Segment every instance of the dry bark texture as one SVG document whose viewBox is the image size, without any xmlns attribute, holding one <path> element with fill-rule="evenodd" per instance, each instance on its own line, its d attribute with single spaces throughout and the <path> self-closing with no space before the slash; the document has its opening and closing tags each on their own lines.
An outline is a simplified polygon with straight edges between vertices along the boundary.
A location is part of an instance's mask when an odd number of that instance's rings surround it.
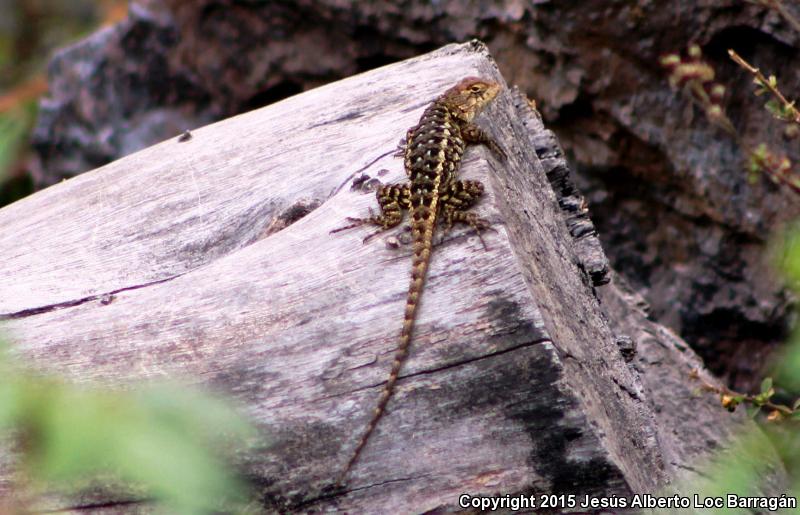
<svg viewBox="0 0 800 515">
<path fill-rule="evenodd" d="M 404 180 L 403 164 L 390 153 L 430 100 L 464 76 L 479 75 L 503 81 L 484 46 L 473 43 L 446 47 L 436 52 L 316 89 L 291 99 L 193 131 L 191 140 L 171 139 L 1 209 L 0 312 L 19 352 L 39 366 L 79 380 L 97 380 L 116 385 L 163 377 L 179 377 L 226 392 L 241 402 L 273 445 L 249 452 L 239 464 L 255 484 L 265 511 L 345 510 L 353 513 L 446 512 L 457 509 L 458 495 L 560 493 L 604 495 L 650 492 L 693 469 L 690 463 L 723 446 L 736 427 L 752 425 L 719 409 L 712 398 L 694 399 L 686 374 L 701 363 L 678 337 L 644 317 L 634 294 L 606 285 L 602 310 L 594 285 L 608 281 L 605 258 L 569 178 L 565 159 L 556 141 L 519 91 L 505 90 L 478 120 L 510 155 L 503 164 L 482 147 L 468 150 L 462 176 L 483 180 L 488 192 L 478 211 L 496 224 L 486 252 L 467 230 L 436 246 L 410 357 L 392 402 L 344 491 L 331 493 L 329 487 L 357 443 L 394 356 L 411 261 L 403 233 L 362 245 L 360 232 L 330 235 L 346 216 L 366 213 L 376 184 Z M 643 351 L 629 364 L 617 344 L 638 340 Z M 85 507 L 96 497 L 67 501 L 50 500 L 43 508 Z M 141 507 L 125 503 L 114 509 L 133 512 Z M 4 465 L 0 485 L 7 485 L 9 467 Z M 780 486 L 779 473 L 769 487 Z"/>
<path fill-rule="evenodd" d="M 730 91 L 726 106 L 742 134 L 752 143 L 766 141 L 785 148 L 759 99 L 752 96 L 749 77 L 728 61 L 725 51 L 730 46 L 763 69 L 777 74 L 787 92 L 800 92 L 800 37 L 775 13 L 752 2 L 612 1 L 561 2 L 487 1 L 343 2 L 339 0 L 304 0 L 273 2 L 147 0 L 132 4 L 130 19 L 59 54 L 52 63 L 51 98 L 44 102 L 35 139 L 38 155 L 32 168 L 40 184 L 47 185 L 102 164 L 193 127 L 257 107 L 326 82 L 427 51 L 446 43 L 479 37 L 488 43 L 504 76 L 536 100 L 573 161 L 612 264 L 650 302 L 652 316 L 685 337 L 714 370 L 742 389 L 756 386 L 767 351 L 784 338 L 787 301 L 763 258 L 765 239 L 773 228 L 800 213 L 790 194 L 765 181 L 747 185 L 738 148 L 694 110 L 686 98 L 671 90 L 656 61 L 661 54 L 683 50 L 689 42 L 698 42 Z M 790 146 L 789 157 L 798 161 L 797 146 Z M 784 2 L 797 17 L 800 6 Z"/>
</svg>

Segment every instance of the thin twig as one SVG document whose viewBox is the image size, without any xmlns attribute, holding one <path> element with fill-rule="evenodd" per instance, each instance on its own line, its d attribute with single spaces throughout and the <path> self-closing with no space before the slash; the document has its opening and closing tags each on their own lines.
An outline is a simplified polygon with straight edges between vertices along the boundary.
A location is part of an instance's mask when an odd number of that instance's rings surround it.
<svg viewBox="0 0 800 515">
<path fill-rule="evenodd" d="M 741 143 L 738 133 L 730 120 L 718 106 L 715 110 L 714 105 L 700 82 L 692 80 L 689 84 L 692 94 L 690 98 L 694 99 L 700 106 L 705 113 L 708 119 L 736 139 L 738 143 Z"/>
<path fill-rule="evenodd" d="M 754 76 L 758 84 L 764 87 L 770 91 L 774 97 L 778 99 L 784 107 L 792 116 L 790 121 L 800 125 L 800 112 L 795 108 L 794 103 L 787 100 L 774 83 L 774 81 L 770 81 L 761 73 L 759 69 L 751 65 L 732 49 L 729 49 L 728 52 L 731 59 L 742 67 L 747 71 Z"/>
<path fill-rule="evenodd" d="M 761 171 L 765 172 L 775 181 L 785 185 L 792 189 L 794 193 L 800 195 L 800 184 L 775 171 L 771 165 L 763 160 L 756 151 L 745 145 L 746 146 L 742 146 L 748 156 L 755 161 Z"/>
<path fill-rule="evenodd" d="M 765 6 L 774 10 L 780 14 L 792 27 L 795 31 L 800 32 L 800 21 L 792 15 L 788 11 L 780 0 L 751 0 L 752 3 Z"/>
<path fill-rule="evenodd" d="M 727 395 L 731 397 L 739 397 L 742 401 L 754 404 L 758 395 L 743 394 L 722 386 L 717 386 L 710 383 L 701 378 L 697 370 L 693 370 L 690 374 L 691 377 L 699 381 L 702 389 L 720 395 Z M 768 400 L 764 401 L 760 406 L 779 411 L 784 414 L 790 415 L 794 413 L 794 410 L 784 405 L 774 403 Z"/>
<path fill-rule="evenodd" d="M 790 14 L 783 4 L 783 3 L 778 0 L 768 0 L 773 8 L 778 11 L 779 14 L 793 27 L 795 31 L 800 32 L 800 21 L 796 18 Z"/>
</svg>

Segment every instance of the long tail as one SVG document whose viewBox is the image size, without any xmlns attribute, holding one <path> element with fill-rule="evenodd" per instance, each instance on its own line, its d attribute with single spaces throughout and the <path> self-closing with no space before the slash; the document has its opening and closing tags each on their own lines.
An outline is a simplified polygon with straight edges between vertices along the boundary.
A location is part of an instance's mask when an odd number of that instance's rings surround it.
<svg viewBox="0 0 800 515">
<path fill-rule="evenodd" d="M 414 254 L 412 262 L 412 276 L 408 292 L 403 325 L 395 357 L 389 377 L 382 391 L 377 405 L 373 412 L 372 418 L 346 467 L 337 482 L 338 485 L 343 485 L 347 475 L 357 461 L 369 438 L 380 420 L 391 397 L 401 369 L 409 350 L 416 313 L 426 276 L 430 259 L 435 223 L 436 201 L 431 204 L 431 210 L 428 219 L 414 223 L 418 227 L 412 227 L 414 234 Z"/>
</svg>

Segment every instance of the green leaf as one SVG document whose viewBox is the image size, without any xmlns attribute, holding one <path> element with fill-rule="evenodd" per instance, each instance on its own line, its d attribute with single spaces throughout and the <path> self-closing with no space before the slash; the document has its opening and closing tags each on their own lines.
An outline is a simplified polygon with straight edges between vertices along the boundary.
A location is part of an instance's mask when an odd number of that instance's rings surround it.
<svg viewBox="0 0 800 515">
<path fill-rule="evenodd" d="M 124 399 L 64 385 L 52 384 L 48 390 L 45 402 L 31 408 L 37 410 L 33 419 L 39 421 L 37 432 L 43 436 L 33 449 L 34 459 L 30 465 L 36 476 L 45 481 L 62 482 L 95 474 L 113 467 L 117 452 L 116 443 L 113 434 L 118 425 L 129 423 L 129 414 L 125 412 Z"/>
<path fill-rule="evenodd" d="M 215 508 L 221 499 L 240 497 L 241 487 L 225 470 L 220 463 L 201 443 L 178 432 L 174 428 L 142 419 L 139 424 L 134 424 L 127 428 L 119 428 L 117 435 L 118 460 L 115 464 L 120 475 L 143 485 L 153 497 L 163 501 L 180 513 L 200 513 Z"/>
<path fill-rule="evenodd" d="M 103 473 L 111 473 L 128 482 L 140 485 L 152 497 L 171 507 L 171 511 L 183 513 L 204 513 L 218 509 L 220 499 L 241 500 L 243 488 L 226 470 L 216 456 L 222 435 L 232 438 L 240 438 L 252 432 L 250 426 L 220 401 L 172 387 L 153 387 L 136 394 L 108 393 L 60 386 L 48 392 L 48 400 L 39 416 L 42 421 L 41 432 L 45 437 L 31 467 L 35 475 L 50 481 L 69 482 Z"/>
<path fill-rule="evenodd" d="M 764 106 L 773 116 L 780 117 L 782 116 L 783 105 L 777 100 L 773 98 L 767 101 Z"/>
<path fill-rule="evenodd" d="M 772 378 L 770 377 L 766 377 L 761 383 L 760 393 L 766 393 L 772 388 L 773 382 Z"/>
</svg>

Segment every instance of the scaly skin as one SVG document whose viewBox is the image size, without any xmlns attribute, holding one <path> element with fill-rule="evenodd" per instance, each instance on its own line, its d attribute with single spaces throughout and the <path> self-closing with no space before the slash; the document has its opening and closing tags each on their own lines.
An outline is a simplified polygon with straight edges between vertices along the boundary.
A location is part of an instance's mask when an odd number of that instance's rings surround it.
<svg viewBox="0 0 800 515">
<path fill-rule="evenodd" d="M 408 292 L 402 329 L 393 365 L 370 422 L 338 481 L 341 486 L 358 459 L 386 408 L 409 350 L 416 313 L 430 260 L 434 232 L 438 221 L 443 221 L 448 232 L 455 222 L 470 224 L 478 233 L 489 225 L 467 209 L 478 201 L 484 190 L 481 182 L 456 180 L 456 175 L 466 145 L 472 143 L 484 143 L 501 157 L 506 157 L 499 148 L 472 120 L 479 111 L 496 96 L 501 87 L 496 83 L 474 77 L 467 77 L 438 97 L 424 112 L 418 124 L 407 131 L 404 153 L 404 162 L 409 183 L 383 186 L 376 192 L 382 214 L 361 219 L 348 218 L 351 224 L 332 232 L 340 231 L 365 224 L 380 226 L 380 230 L 365 238 L 365 242 L 374 235 L 396 226 L 402 221 L 404 209 L 409 211 L 413 242 L 412 274 Z"/>
</svg>

